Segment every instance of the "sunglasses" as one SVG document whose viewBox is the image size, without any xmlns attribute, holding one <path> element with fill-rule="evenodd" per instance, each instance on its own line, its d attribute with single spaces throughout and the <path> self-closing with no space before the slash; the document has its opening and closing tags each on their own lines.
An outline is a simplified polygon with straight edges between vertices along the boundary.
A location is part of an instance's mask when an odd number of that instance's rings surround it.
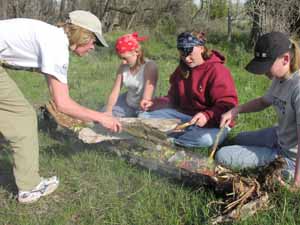
<svg viewBox="0 0 300 225">
<path fill-rule="evenodd" d="M 187 48 L 180 48 L 178 49 L 180 53 L 180 57 L 184 57 L 184 58 L 190 55 L 192 52 L 194 48 L 195 47 L 189 47 Z"/>
</svg>

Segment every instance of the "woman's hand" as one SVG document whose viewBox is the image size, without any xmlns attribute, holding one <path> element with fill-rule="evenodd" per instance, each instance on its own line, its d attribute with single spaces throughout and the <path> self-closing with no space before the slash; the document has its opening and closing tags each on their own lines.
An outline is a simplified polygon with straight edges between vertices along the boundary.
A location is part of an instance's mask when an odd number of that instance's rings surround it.
<svg viewBox="0 0 300 225">
<path fill-rule="evenodd" d="M 200 112 L 195 115 L 194 116 L 191 121 L 191 123 L 196 125 L 200 127 L 201 127 L 205 126 L 208 120 L 204 113 Z"/>
<path fill-rule="evenodd" d="M 221 118 L 220 127 L 229 126 L 229 125 L 231 122 L 232 121 L 236 118 L 237 118 L 238 114 L 238 110 L 237 107 L 234 107 L 234 108 L 230 110 L 223 114 L 222 114 Z"/>
<path fill-rule="evenodd" d="M 288 188 L 289 191 L 294 192 L 298 192 L 300 189 L 300 184 L 295 182 L 294 183 L 294 184 Z"/>
<path fill-rule="evenodd" d="M 292 185 L 287 183 L 288 182 L 285 182 L 280 176 L 278 177 L 277 178 L 277 179 L 279 183 L 282 187 L 284 187 L 291 192 L 298 192 L 300 189 L 299 183 L 298 185 L 296 181 L 294 181 L 294 183 Z"/>
<path fill-rule="evenodd" d="M 111 131 L 112 132 L 121 132 L 122 130 L 122 126 L 120 122 L 114 117 L 106 114 L 107 113 L 102 113 L 102 117 L 97 122 L 101 124 L 103 127 Z"/>
<path fill-rule="evenodd" d="M 148 111 L 153 105 L 154 104 L 152 100 L 142 99 L 140 102 L 140 107 L 142 111 Z"/>
</svg>

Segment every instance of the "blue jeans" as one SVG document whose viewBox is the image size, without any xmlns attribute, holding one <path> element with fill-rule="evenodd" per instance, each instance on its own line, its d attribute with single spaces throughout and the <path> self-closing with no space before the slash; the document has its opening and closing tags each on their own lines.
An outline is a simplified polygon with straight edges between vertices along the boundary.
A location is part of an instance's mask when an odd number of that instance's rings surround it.
<svg viewBox="0 0 300 225">
<path fill-rule="evenodd" d="M 216 161 L 224 165 L 234 168 L 247 168 L 263 166 L 268 164 L 279 156 L 284 157 L 287 165 L 283 172 L 283 176 L 288 180 L 294 176 L 295 166 L 295 161 L 294 161 L 287 157 L 277 144 L 277 140 L 276 127 L 272 127 L 256 131 L 246 132 L 239 133 L 234 140 L 237 145 L 223 147 L 218 150 L 216 154 Z"/>
<path fill-rule="evenodd" d="M 127 92 L 122 94 L 118 97 L 118 99 L 116 103 L 113 107 L 112 111 L 112 115 L 116 117 L 137 117 L 139 110 L 128 105 L 126 101 L 126 98 Z M 106 111 L 106 107 L 105 106 L 99 111 L 103 112 Z"/>
<path fill-rule="evenodd" d="M 187 128 L 185 132 L 177 133 L 173 133 L 169 135 L 173 140 L 175 144 L 186 147 L 208 147 L 213 145 L 217 134 L 220 129 L 218 128 L 202 128 L 198 126 L 194 125 Z M 191 120 L 192 116 L 182 113 L 174 109 L 166 108 L 167 109 L 162 109 L 149 112 L 143 112 L 138 115 L 138 117 L 145 118 L 157 118 L 174 119 L 178 119 L 182 122 L 187 122 Z M 231 128 L 225 128 L 225 129 L 221 137 L 220 136 L 219 144 L 223 142 L 227 136 Z"/>
</svg>

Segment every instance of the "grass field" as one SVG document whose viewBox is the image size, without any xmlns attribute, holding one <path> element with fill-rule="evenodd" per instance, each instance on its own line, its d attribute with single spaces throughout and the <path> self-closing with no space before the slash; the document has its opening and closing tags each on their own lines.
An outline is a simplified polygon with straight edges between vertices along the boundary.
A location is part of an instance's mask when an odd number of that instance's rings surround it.
<svg viewBox="0 0 300 225">
<path fill-rule="evenodd" d="M 56 141 L 44 133 L 40 132 L 40 170 L 43 177 L 58 175 L 61 183 L 57 191 L 48 197 L 43 198 L 35 204 L 29 205 L 22 205 L 17 203 L 13 195 L 16 191 L 12 173 L 12 164 L 10 151 L 6 148 L 0 151 L 0 175 L 2 183 L 0 187 L 0 224 L 13 225 L 39 225 L 46 224 L 50 225 L 79 224 L 107 224 L 158 225 L 209 224 L 209 219 L 214 213 L 216 209 L 207 206 L 210 201 L 217 200 L 212 191 L 203 189 L 193 190 L 165 177 L 161 177 L 148 171 L 131 166 L 113 155 L 103 152 L 101 148 L 90 149 L 79 149 L 72 145 L 67 140 L 63 143 Z M 96 109 L 103 105 L 112 85 L 119 60 L 115 55 L 113 49 L 101 49 L 84 58 L 72 56 L 70 60 L 69 77 L 69 84 L 71 96 L 81 104 Z M 270 82 L 265 78 L 251 75 L 244 71 L 243 67 L 251 57 L 239 44 L 229 46 L 224 44 L 210 46 L 220 50 L 228 57 L 228 66 L 232 70 L 241 103 L 264 93 Z M 254 225 L 271 224 L 300 224 L 300 216 L 299 207 L 300 197 L 299 193 L 292 194 L 285 190 L 281 190 L 272 196 L 272 208 L 236 224 Z M 170 38 L 167 43 L 150 40 L 145 47 L 149 57 L 155 59 L 159 67 L 160 77 L 157 94 L 164 95 L 168 88 L 168 77 L 177 65 L 177 52 L 175 48 L 168 48 L 167 44 L 175 45 L 175 39 Z M 48 99 L 48 93 L 45 80 L 41 75 L 17 71 L 8 71 L 30 102 L 35 105 L 44 104 Z M 237 132 L 244 130 L 252 130 L 269 126 L 275 123 L 275 114 L 271 109 L 260 113 L 256 113 L 240 116 L 237 125 L 230 134 L 231 140 Z M 113 35 L 107 38 L 111 41 L 116 37 Z"/>
</svg>

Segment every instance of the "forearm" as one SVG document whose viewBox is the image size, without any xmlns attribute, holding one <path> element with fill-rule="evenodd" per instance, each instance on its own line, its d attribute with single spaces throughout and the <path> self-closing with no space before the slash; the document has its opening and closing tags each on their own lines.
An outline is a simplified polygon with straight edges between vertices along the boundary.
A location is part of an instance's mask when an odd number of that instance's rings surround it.
<svg viewBox="0 0 300 225">
<path fill-rule="evenodd" d="M 68 85 L 63 83 L 62 83 L 52 76 L 48 74 L 48 84 L 51 96 L 57 108 L 57 110 L 68 115 L 73 117 L 84 121 L 89 122 L 93 121 L 94 122 L 99 123 L 104 127 L 108 129 L 113 132 L 117 132 L 122 129 L 121 124 L 114 118 L 107 115 L 88 108 L 82 106 L 77 103 L 69 96 Z"/>
<path fill-rule="evenodd" d="M 95 121 L 99 122 L 102 120 L 103 114 L 93 110 L 87 108 L 80 105 L 73 100 L 69 95 L 69 93 L 67 84 L 64 84 L 58 81 L 57 79 L 50 75 L 47 76 L 48 85 L 51 97 L 53 100 L 58 110 L 59 111 L 75 118 L 88 122 L 92 121 L 95 122 Z"/>
<path fill-rule="evenodd" d="M 122 85 L 122 80 L 121 69 L 119 69 L 118 74 L 114 83 L 114 85 L 111 92 L 106 105 L 106 111 L 108 112 L 112 112 L 112 110 L 117 101 L 117 100 L 119 96 Z"/>
<path fill-rule="evenodd" d="M 297 154 L 296 163 L 294 176 L 295 182 L 294 180 L 295 185 L 299 187 L 300 185 L 300 167 L 299 165 L 300 157 L 299 144 L 298 146 L 298 150 Z"/>
<path fill-rule="evenodd" d="M 298 125 L 297 130 L 298 142 L 296 160 L 295 170 L 294 177 L 294 182 L 295 186 L 300 187 L 300 129 Z"/>
<path fill-rule="evenodd" d="M 108 99 L 106 106 L 106 112 L 112 112 L 113 108 L 117 101 L 117 97 L 118 98 L 117 94 L 111 94 Z"/>
<path fill-rule="evenodd" d="M 221 118 L 222 114 L 223 114 L 228 111 L 232 109 L 236 106 L 237 103 L 235 102 L 222 102 L 218 103 L 212 107 L 207 109 L 203 111 L 199 111 L 201 112 L 206 116 L 208 120 L 212 120 L 218 123 L 220 123 Z"/>
<path fill-rule="evenodd" d="M 270 106 L 271 105 L 267 103 L 261 98 L 263 97 L 261 97 L 252 100 L 246 103 L 235 107 L 234 110 L 236 110 L 237 113 L 245 113 L 256 112 L 261 111 Z"/>
<path fill-rule="evenodd" d="M 72 99 L 70 98 L 61 102 L 63 101 L 58 101 L 54 99 L 55 105 L 56 103 L 57 108 L 60 112 L 64 113 L 70 116 L 87 122 L 91 122 L 91 121 L 95 122 L 99 122 L 103 116 L 102 115 L 103 113 L 98 112 L 94 110 L 89 109 L 80 105 Z"/>
<path fill-rule="evenodd" d="M 155 89 L 155 86 L 151 84 L 149 84 L 148 86 L 147 84 L 147 88 L 146 86 L 143 94 L 143 97 L 142 98 L 146 100 L 151 100 Z"/>
</svg>

